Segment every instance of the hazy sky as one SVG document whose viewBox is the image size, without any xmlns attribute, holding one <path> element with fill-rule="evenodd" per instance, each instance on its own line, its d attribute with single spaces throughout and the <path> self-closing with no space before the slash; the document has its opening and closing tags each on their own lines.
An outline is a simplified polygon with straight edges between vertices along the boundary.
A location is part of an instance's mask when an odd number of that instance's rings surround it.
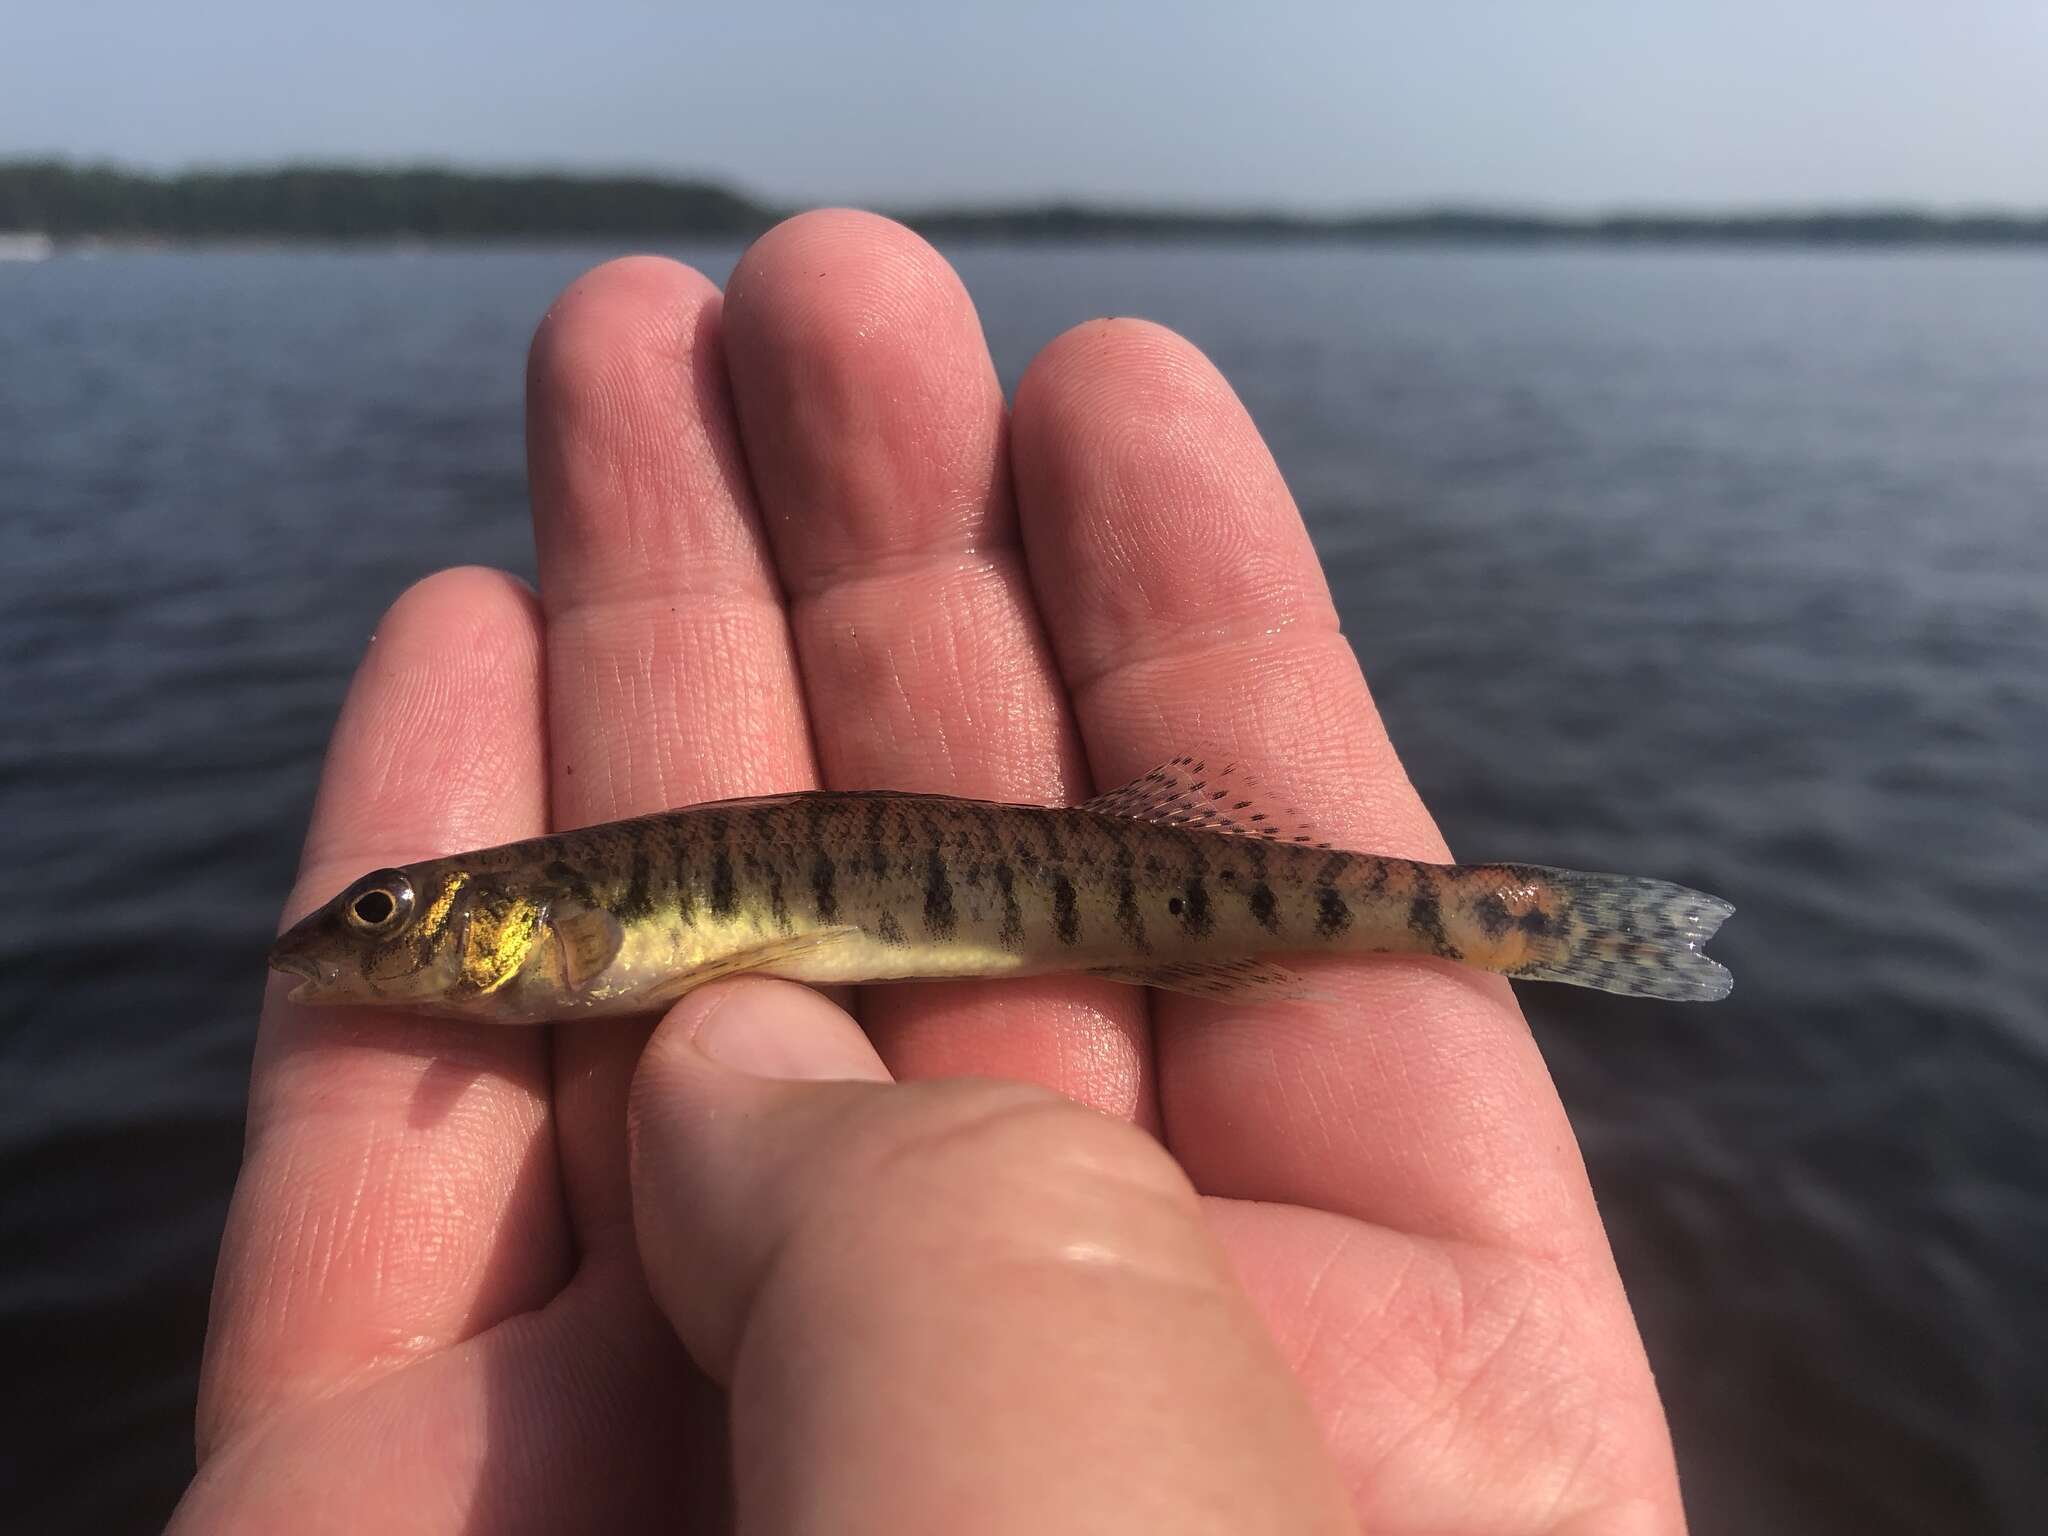
<svg viewBox="0 0 2048 1536">
<path fill-rule="evenodd" d="M 2048 0 L 1447 0 L 1381 5 L 1330 0 L 1167 4 L 856 0 L 694 5 L 648 1 L 345 0 L 313 7 L 286 0 L 0 0 L 0 156 L 51 152 L 162 167 L 307 157 L 645 169 L 722 175 L 778 201 L 859 200 L 892 205 L 1050 196 L 1325 208 L 1448 199 L 1563 207 L 1891 202 L 2048 206 Z"/>
</svg>

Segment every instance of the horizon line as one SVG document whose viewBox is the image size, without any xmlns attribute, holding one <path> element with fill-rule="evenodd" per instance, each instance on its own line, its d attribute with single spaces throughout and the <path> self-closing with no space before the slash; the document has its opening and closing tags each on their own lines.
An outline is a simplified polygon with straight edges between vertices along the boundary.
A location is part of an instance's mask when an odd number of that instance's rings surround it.
<svg viewBox="0 0 2048 1536">
<path fill-rule="evenodd" d="M 724 235 L 758 232 L 810 204 L 772 202 L 717 176 L 556 169 L 472 169 L 451 161 L 353 161 L 306 159 L 157 171 L 44 156 L 0 158 L 0 230 L 62 238 L 120 237 L 317 239 Z M 1446 198 L 1312 213 L 1273 205 L 1152 203 L 1074 195 L 870 206 L 934 236 L 1104 239 L 1428 240 L 1530 244 L 1543 242 L 2039 246 L 2048 243 L 2048 212 L 1987 205 L 1951 210 L 1904 202 L 1726 206 L 1709 210 L 1643 203 L 1577 211 Z"/>
<path fill-rule="evenodd" d="M 105 173 L 158 184 L 203 178 L 258 178 L 297 173 L 356 175 L 437 175 L 479 181 L 549 180 L 583 184 L 643 183 L 667 188 L 719 191 L 771 212 L 837 206 L 969 217 L 1052 210 L 1146 217 L 1280 220 L 1313 224 L 1342 223 L 1357 219 L 1471 215 L 1572 224 L 1638 218 L 1724 221 L 1791 218 L 1909 216 L 1941 221 L 1993 218 L 2029 221 L 2048 218 L 2048 200 L 2036 205 L 1979 201 L 1948 203 L 1877 194 L 1827 199 L 1732 201 L 1690 203 L 1631 197 L 1573 203 L 1518 200 L 1507 196 L 1437 194 L 1316 207 L 1250 200 L 1212 202 L 1150 201 L 1140 195 L 1057 191 L 937 198 L 787 198 L 762 194 L 735 177 L 719 173 L 637 166 L 532 162 L 479 163 L 432 156 L 378 158 L 308 155 L 236 162 L 196 160 L 171 168 L 151 168 L 114 158 L 38 153 L 0 155 L 0 175 L 31 169 Z"/>
</svg>

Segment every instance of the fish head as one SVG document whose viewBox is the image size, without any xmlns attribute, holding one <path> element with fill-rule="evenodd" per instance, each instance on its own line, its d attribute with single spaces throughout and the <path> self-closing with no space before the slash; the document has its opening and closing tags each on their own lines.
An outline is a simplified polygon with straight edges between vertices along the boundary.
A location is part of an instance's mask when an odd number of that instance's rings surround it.
<svg viewBox="0 0 2048 1536">
<path fill-rule="evenodd" d="M 277 938 L 269 953 L 269 967 L 303 978 L 290 995 L 294 1002 L 320 1004 L 446 1005 L 461 995 L 476 883 L 468 873 L 440 863 L 376 870 L 363 876 Z"/>
</svg>

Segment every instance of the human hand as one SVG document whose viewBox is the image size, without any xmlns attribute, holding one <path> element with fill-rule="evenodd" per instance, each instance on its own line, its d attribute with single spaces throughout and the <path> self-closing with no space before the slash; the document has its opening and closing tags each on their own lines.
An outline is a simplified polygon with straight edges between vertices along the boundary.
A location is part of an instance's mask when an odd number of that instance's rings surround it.
<svg viewBox="0 0 2048 1536">
<path fill-rule="evenodd" d="M 842 1435 L 825 1384 L 863 1382 L 880 1402 L 954 1383 L 943 1425 L 1024 1454 L 1100 1412 L 1133 1497 L 1170 1481 L 1177 1435 L 1223 1459 L 1175 1407 L 1273 1405 L 1239 1418 L 1255 1488 L 1289 1467 L 1310 1511 L 1326 1484 L 1372 1532 L 1668 1532 L 1682 1527 L 1664 1423 L 1564 1114 L 1506 984 L 1429 960 L 1380 959 L 1317 969 L 1318 1002 L 1246 1008 L 1072 978 L 871 988 L 860 1019 L 898 1079 L 976 1075 L 1035 1082 L 1153 1133 L 1201 1195 L 1185 1194 L 1146 1138 L 1072 1109 L 1021 1114 L 1036 1141 L 942 1137 L 850 1184 L 840 1175 L 935 1102 L 1016 1102 L 1017 1088 L 780 1087 L 719 1077 L 688 1041 L 719 993 L 684 1000 L 638 1084 L 644 1269 L 629 1178 L 628 1099 L 649 1026 L 489 1029 L 386 1013 L 295 1009 L 274 977 L 259 1037 L 245 1162 L 222 1253 L 200 1405 L 200 1471 L 178 1517 L 184 1529 L 574 1530 L 729 1524 L 725 1399 L 692 1367 L 675 1329 L 735 1390 L 739 1496 L 817 1511 L 853 1477 L 899 1503 L 837 1509 L 833 1528 L 900 1525 L 916 1496 L 985 1499 L 984 1525 L 1113 1524 L 1115 1508 L 1061 1521 L 1030 1500 L 1064 1496 L 1071 1457 L 976 1488 L 973 1468 Z M 529 432 L 541 597 L 487 572 L 447 572 L 412 589 L 381 624 L 335 733 L 291 916 L 367 869 L 678 804 L 818 785 L 938 790 L 1003 800 L 1077 800 L 1190 748 L 1239 759 L 1339 845 L 1437 859 L 1445 849 L 1385 739 L 1285 486 L 1231 391 L 1185 342 L 1137 322 L 1092 322 L 1060 338 L 1032 365 L 1009 422 L 971 306 L 935 253 L 885 221 L 835 212 L 791 220 L 748 252 L 726 293 L 667 261 L 614 262 L 571 286 L 541 325 L 531 360 Z M 1234 1273 L 1180 1353 L 1112 1305 L 1091 1335 L 1060 1305 L 1086 1255 L 1047 1252 L 1006 1313 L 947 1308 L 921 1351 L 889 1288 L 974 1272 L 973 1242 L 895 1251 L 853 1245 L 846 1215 L 868 1200 L 879 1232 L 917 1179 L 980 1175 L 992 1202 L 1096 1188 L 1114 1204 L 1119 1283 L 1141 1285 L 1163 1254 Z M 1035 1433 L 993 1415 L 1038 1401 L 1016 1381 L 971 1404 L 977 1360 L 931 1354 L 964 1328 L 997 1356 L 997 1329 L 1116 1364 Z M 762 1233 L 781 1251 L 844 1256 L 831 1307 L 792 1308 L 760 1290 Z M 1286 1393 L 1264 1396 L 1272 1360 L 1289 1367 L 1321 1452 L 1298 1468 Z M 758 1125 L 807 1126 L 766 1142 L 703 1108 L 711 1091 L 761 1095 Z M 1064 1146 L 1089 1167 L 1056 1184 L 1024 1166 Z M 1202 1390 L 1201 1359 L 1221 1349 L 1240 1367 Z"/>
</svg>

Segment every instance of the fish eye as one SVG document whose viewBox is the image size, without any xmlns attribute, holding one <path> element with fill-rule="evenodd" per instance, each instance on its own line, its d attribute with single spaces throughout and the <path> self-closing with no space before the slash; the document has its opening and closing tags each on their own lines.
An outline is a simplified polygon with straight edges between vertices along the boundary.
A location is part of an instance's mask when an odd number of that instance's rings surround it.
<svg viewBox="0 0 2048 1536">
<path fill-rule="evenodd" d="M 413 889 L 400 871 L 386 870 L 367 876 L 344 898 L 343 911 L 350 926 L 365 934 L 383 934 L 393 931 L 402 925 L 411 912 L 414 902 Z"/>
</svg>

